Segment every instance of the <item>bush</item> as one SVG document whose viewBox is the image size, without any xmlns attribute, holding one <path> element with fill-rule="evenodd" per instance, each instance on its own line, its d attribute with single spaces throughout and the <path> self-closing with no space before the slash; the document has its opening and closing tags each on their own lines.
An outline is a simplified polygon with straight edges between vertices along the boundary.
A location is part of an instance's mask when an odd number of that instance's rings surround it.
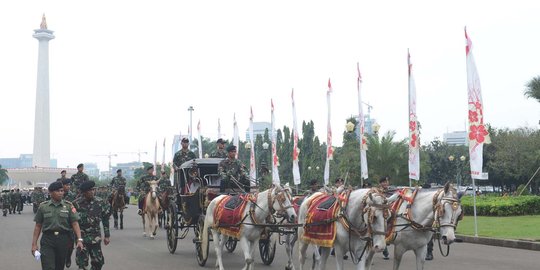
<svg viewBox="0 0 540 270">
<path fill-rule="evenodd" d="M 540 214 L 540 196 L 507 196 L 503 197 L 489 196 L 477 196 L 476 203 L 477 215 L 482 216 L 507 216 L 530 215 Z M 464 196 L 461 200 L 463 210 L 466 215 L 473 215 L 473 200 L 472 196 Z"/>
</svg>

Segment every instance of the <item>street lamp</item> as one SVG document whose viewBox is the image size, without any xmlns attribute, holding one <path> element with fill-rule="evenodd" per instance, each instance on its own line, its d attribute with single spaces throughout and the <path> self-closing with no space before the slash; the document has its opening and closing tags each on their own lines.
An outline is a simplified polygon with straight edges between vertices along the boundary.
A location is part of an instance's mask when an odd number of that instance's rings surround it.
<svg viewBox="0 0 540 270">
<path fill-rule="evenodd" d="M 349 121 L 350 122 L 347 122 L 346 126 L 345 124 L 346 131 L 350 133 L 354 131 L 355 125 L 355 124 Z"/>
<path fill-rule="evenodd" d="M 245 149 L 250 150 L 251 148 L 251 143 L 250 142 L 246 142 L 245 147 Z"/>
<path fill-rule="evenodd" d="M 376 122 L 372 125 L 372 130 L 375 136 L 378 136 L 378 132 L 379 132 L 381 126 Z"/>
<path fill-rule="evenodd" d="M 192 132 L 193 134 L 192 127 L 192 113 L 194 110 L 193 106 L 189 106 L 188 109 L 188 110 L 190 113 L 190 121 L 189 130 L 190 128 L 189 133 L 189 140 L 191 146 L 192 140 Z"/>
<path fill-rule="evenodd" d="M 461 162 L 457 162 L 456 158 L 452 155 L 451 154 L 448 158 L 449 161 L 452 162 L 455 160 L 456 160 L 456 178 L 458 190 L 459 192 L 459 188 L 461 184 L 460 182 L 461 174 L 461 167 L 462 163 L 466 160 L 466 157 L 462 155 L 462 156 L 459 157 L 459 161 Z"/>
</svg>

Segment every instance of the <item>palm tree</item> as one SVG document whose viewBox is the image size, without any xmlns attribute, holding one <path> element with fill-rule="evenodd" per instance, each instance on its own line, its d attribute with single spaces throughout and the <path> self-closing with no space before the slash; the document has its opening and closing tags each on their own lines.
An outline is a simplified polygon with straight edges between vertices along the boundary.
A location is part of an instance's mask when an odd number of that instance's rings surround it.
<svg viewBox="0 0 540 270">
<path fill-rule="evenodd" d="M 378 179 L 383 176 L 390 176 L 392 179 L 392 184 L 404 184 L 408 183 L 408 153 L 406 140 L 394 141 L 395 131 L 390 131 L 380 138 L 377 135 L 368 137 L 368 149 L 367 153 L 369 173 L 372 184 L 378 183 Z"/>
<path fill-rule="evenodd" d="M 540 76 L 539 76 L 532 78 L 526 85 L 526 90 L 525 88 L 524 95 L 528 98 L 533 98 L 540 102 Z"/>
<path fill-rule="evenodd" d="M 9 177 L 7 173 L 7 170 L 2 168 L 1 164 L 0 166 L 0 185 L 4 185 L 2 184 L 9 179 Z"/>
</svg>

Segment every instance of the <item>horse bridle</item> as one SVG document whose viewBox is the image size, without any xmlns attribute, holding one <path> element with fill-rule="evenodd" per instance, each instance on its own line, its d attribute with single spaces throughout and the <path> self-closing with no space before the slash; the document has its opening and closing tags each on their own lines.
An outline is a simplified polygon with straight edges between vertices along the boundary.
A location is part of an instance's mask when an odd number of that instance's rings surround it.
<svg viewBox="0 0 540 270">
<path fill-rule="evenodd" d="M 275 214 L 279 217 L 280 216 L 284 216 L 289 208 L 292 208 L 292 197 L 288 189 L 282 189 L 278 191 L 277 192 L 275 196 L 271 196 L 272 193 L 274 193 L 275 188 L 274 186 L 268 194 L 268 201 L 270 213 L 271 215 Z M 280 207 L 280 209 L 276 211 L 273 206 L 276 201 L 277 201 Z M 290 204 L 289 206 L 284 206 L 284 204 L 287 199 L 289 200 Z"/>
<path fill-rule="evenodd" d="M 376 217 L 375 214 L 376 210 L 383 210 L 383 217 L 385 221 L 391 214 L 391 212 L 385 196 L 377 192 L 369 192 L 365 197 L 369 197 L 372 203 L 368 205 L 366 205 L 367 201 L 367 198 L 364 198 L 364 205 L 369 207 L 364 207 L 363 211 L 365 215 L 367 213 L 368 218 L 367 222 L 363 221 L 367 224 L 368 234 L 371 235 L 381 235 L 385 236 L 387 229 L 387 224 L 384 220 L 384 230 L 382 231 L 373 230 L 372 225 Z M 378 204 L 374 202 L 373 193 L 383 198 L 383 204 Z"/>
<path fill-rule="evenodd" d="M 457 211 L 460 206 L 460 200 L 454 197 L 450 197 L 443 195 L 439 200 L 439 194 L 442 192 L 438 192 L 434 198 L 434 210 L 436 227 L 437 227 L 439 231 L 441 227 L 451 227 L 456 229 L 458 223 L 463 217 L 463 210 L 460 215 L 457 215 Z M 445 213 L 445 206 L 450 203 L 452 210 L 452 214 L 449 223 L 441 223 L 441 217 L 443 217 Z"/>
</svg>

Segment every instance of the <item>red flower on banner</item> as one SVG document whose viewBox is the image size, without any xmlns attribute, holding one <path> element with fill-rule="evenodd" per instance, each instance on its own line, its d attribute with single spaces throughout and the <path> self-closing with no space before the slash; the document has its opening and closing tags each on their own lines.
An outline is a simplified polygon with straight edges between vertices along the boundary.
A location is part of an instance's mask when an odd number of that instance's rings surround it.
<svg viewBox="0 0 540 270">
<path fill-rule="evenodd" d="M 413 133 L 411 137 L 412 137 L 410 144 L 413 148 L 416 147 L 417 141 L 417 135 Z"/>
<path fill-rule="evenodd" d="M 363 137 L 362 140 L 362 145 L 366 145 L 367 143 L 367 141 L 365 137 Z"/>
<path fill-rule="evenodd" d="M 409 127 L 410 131 L 415 131 L 416 129 L 416 121 L 410 121 L 409 123 Z"/>
<path fill-rule="evenodd" d="M 478 113 L 475 111 L 469 110 L 469 122 L 473 123 L 478 121 Z"/>
<path fill-rule="evenodd" d="M 488 133 L 483 125 L 477 125 L 479 126 L 472 125 L 471 127 L 470 125 L 469 139 L 471 140 L 475 140 L 479 143 L 483 143 L 485 139 L 485 138 L 488 134 Z"/>
</svg>

